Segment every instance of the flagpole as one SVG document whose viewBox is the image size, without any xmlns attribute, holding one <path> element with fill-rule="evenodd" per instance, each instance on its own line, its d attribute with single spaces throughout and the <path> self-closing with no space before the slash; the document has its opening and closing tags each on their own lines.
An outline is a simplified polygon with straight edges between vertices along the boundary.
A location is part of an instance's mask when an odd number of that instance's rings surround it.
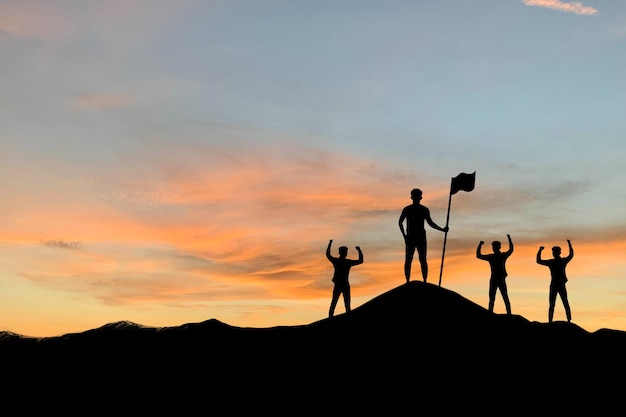
<svg viewBox="0 0 626 417">
<path fill-rule="evenodd" d="M 439 281 L 439 286 L 441 286 L 442 276 L 443 267 L 446 247 L 447 235 L 448 231 L 447 230 L 449 224 L 450 210 L 452 194 L 452 180 L 451 182 L 448 206 L 446 221 L 446 230 L 444 233 L 444 237 L 442 255 L 440 268 Z"/>
<path fill-rule="evenodd" d="M 447 231 L 449 226 L 449 222 L 451 202 L 452 194 L 456 193 L 460 190 L 469 192 L 473 190 L 475 185 L 475 178 L 476 170 L 472 174 L 462 173 L 451 179 L 450 189 L 446 222 L 446 229 L 444 237 L 439 280 L 439 286 L 441 286 L 442 275 L 444 260 L 447 238 Z"/>
</svg>

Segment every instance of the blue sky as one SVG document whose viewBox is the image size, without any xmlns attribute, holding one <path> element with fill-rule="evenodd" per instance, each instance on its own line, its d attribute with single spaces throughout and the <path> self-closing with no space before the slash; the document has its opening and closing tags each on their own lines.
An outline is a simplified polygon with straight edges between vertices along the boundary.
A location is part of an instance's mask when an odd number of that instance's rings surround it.
<svg viewBox="0 0 626 417">
<path fill-rule="evenodd" d="M 0 203 L 0 329 L 38 337 L 80 331 L 121 319 L 160 327 L 216 318 L 237 326 L 266 326 L 309 323 L 326 317 L 330 297 L 332 268 L 323 255 L 328 241 L 364 249 L 365 263 L 352 271 L 354 307 L 402 283 L 403 242 L 396 222 L 412 188 L 419 186 L 436 222 L 445 225 L 450 179 L 462 172 L 477 172 L 476 190 L 453 196 L 442 284 L 481 305 L 487 306 L 488 267 L 473 256 L 478 241 L 503 240 L 510 232 L 517 248 L 509 261 L 509 293 L 514 313 L 535 321 L 546 321 L 549 272 L 533 262 L 538 246 L 564 245 L 571 238 L 576 253 L 567 273 L 574 322 L 589 330 L 605 327 L 626 330 L 624 186 L 626 84 L 622 70 L 626 56 L 626 3 L 606 0 L 571 2 L 552 0 L 406 1 L 26 1 L 0 1 L 0 91 L 0 186 L 6 196 Z M 438 281 L 443 234 L 434 230 L 429 232 L 430 282 Z M 557 304 L 555 319 L 563 319 L 562 305 Z M 495 311 L 504 311 L 500 298 Z"/>
</svg>

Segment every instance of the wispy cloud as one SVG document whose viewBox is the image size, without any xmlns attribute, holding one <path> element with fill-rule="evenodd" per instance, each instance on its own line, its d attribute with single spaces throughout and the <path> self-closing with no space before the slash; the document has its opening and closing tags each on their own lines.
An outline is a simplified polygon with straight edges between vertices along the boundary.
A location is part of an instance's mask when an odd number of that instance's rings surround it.
<svg viewBox="0 0 626 417">
<path fill-rule="evenodd" d="M 21 198 L 22 205 L 11 208 L 16 229 L 3 231 L 24 241 L 33 236 L 61 236 L 71 228 L 80 230 L 81 252 L 47 251 L 45 264 L 28 260 L 27 275 L 63 288 L 76 289 L 76 277 L 81 276 L 79 291 L 91 292 L 109 304 L 146 300 L 154 302 L 223 300 L 240 297 L 261 298 L 270 293 L 274 299 L 326 296 L 329 286 L 329 265 L 323 255 L 328 238 L 351 247 L 361 245 L 366 252 L 367 264 L 355 272 L 355 280 L 363 279 L 374 293 L 390 272 L 400 270 L 403 248 L 396 222 L 401 208 L 409 203 L 408 192 L 415 184 L 407 179 L 421 176 L 357 157 L 293 146 L 281 150 L 267 145 L 265 151 L 251 144 L 236 152 L 227 145 L 208 146 L 180 142 L 175 145 L 155 145 L 122 157 L 119 169 L 94 177 L 42 182 L 33 194 L 46 198 L 32 201 Z M 535 244 L 538 237 L 582 238 L 579 227 L 577 237 L 528 224 L 518 225 L 520 212 L 530 212 L 534 217 L 560 216 L 564 200 L 568 202 L 588 184 L 563 180 L 560 184 L 532 184 L 505 190 L 484 182 L 476 192 L 456 196 L 448 255 L 471 256 L 477 240 L 502 239 L 506 233 L 513 233 L 518 244 Z M 447 182 L 442 187 L 420 182 L 435 220 L 443 225 L 448 195 Z M 77 242 L 44 238 L 46 246 L 75 249 Z M 114 285 L 99 285 L 104 276 L 126 277 Z M 441 248 L 441 234 L 431 233 L 432 249 Z M 44 176 L 33 167 L 36 179 Z"/>
<path fill-rule="evenodd" d="M 69 22 L 65 16 L 52 6 L 28 4 L 24 2 L 9 3 L 0 4 L 0 30 L 17 37 L 34 37 L 41 38 L 66 32 Z"/>
<path fill-rule="evenodd" d="M 580 2 L 563 2 L 559 0 L 522 0 L 525 5 L 530 6 L 534 6 L 546 8 L 568 13 L 572 13 L 580 15 L 594 15 L 598 14 L 598 10 L 596 8 L 589 6 L 585 6 Z"/>
<path fill-rule="evenodd" d="M 55 247 L 65 249 L 75 249 L 79 247 L 80 243 L 77 241 L 54 240 L 49 240 L 44 242 L 44 246 L 45 245 L 49 247 Z"/>
<path fill-rule="evenodd" d="M 425 191 L 425 201 L 437 223 L 444 224 L 450 183 L 431 179 L 418 172 L 327 149 L 322 150 L 296 145 L 260 145 L 253 140 L 209 145 L 179 138 L 169 140 L 160 138 L 116 156 L 115 168 L 84 175 L 82 169 L 52 164 L 43 167 L 32 163 L 19 179 L 0 179 L 5 189 L 21 191 L 5 200 L 3 210 L 11 222 L 3 226 L 5 241 L 19 242 L 4 245 L 5 270 L 26 288 L 53 291 L 71 300 L 89 300 L 89 305 L 107 312 L 107 321 L 116 310 L 132 309 L 134 321 L 161 324 L 166 320 L 194 321 L 209 315 L 234 324 L 250 325 L 306 322 L 325 314 L 331 287 L 332 267 L 323 256 L 329 238 L 349 247 L 352 258 L 356 244 L 364 248 L 366 263 L 352 272 L 355 305 L 403 282 L 403 242 L 397 226 L 399 210 L 409 202 L 409 189 L 419 184 Z M 455 195 L 444 272 L 444 285 L 456 285 L 465 294 L 485 285 L 486 266 L 474 257 L 477 241 L 503 240 L 511 232 L 517 249 L 510 265 L 512 276 L 547 277 L 534 261 L 537 246 L 565 245 L 565 239 L 573 239 L 579 260 L 598 241 L 602 243 L 601 273 L 619 268 L 623 230 L 586 227 L 563 225 L 566 215 L 577 220 L 568 207 L 592 186 L 586 180 L 522 181 L 514 187 L 499 185 L 485 177 L 474 192 Z M 443 234 L 429 231 L 430 282 L 438 281 Z M 519 222 L 524 213 L 542 222 Z M 70 240 L 66 231 L 77 231 Z M 475 299 L 484 302 L 483 291 Z"/>
<path fill-rule="evenodd" d="M 158 5 L 153 2 L 112 0 L 105 2 L 95 2 L 83 7 L 62 7 L 58 4 L 51 2 L 0 2 L 0 30 L 16 37 L 47 39 L 51 38 L 67 39 L 71 36 L 79 34 L 103 34 L 113 27 L 118 34 L 122 33 L 124 28 L 132 27 L 136 38 L 143 39 L 144 35 L 150 35 L 183 6 L 166 2 Z M 118 39 L 133 42 L 128 37 L 122 35 Z"/>
<path fill-rule="evenodd" d="M 90 95 L 82 95 L 75 98 L 72 104 L 77 107 L 84 110 L 101 109 L 126 107 L 134 103 L 135 99 L 132 95 L 125 93 L 110 93 L 112 94 Z"/>
</svg>

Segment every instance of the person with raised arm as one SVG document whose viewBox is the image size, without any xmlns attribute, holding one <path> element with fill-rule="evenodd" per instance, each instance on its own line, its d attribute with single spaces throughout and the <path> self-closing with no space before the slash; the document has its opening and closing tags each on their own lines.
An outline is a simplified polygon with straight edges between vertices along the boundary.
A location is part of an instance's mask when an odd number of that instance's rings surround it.
<svg viewBox="0 0 626 417">
<path fill-rule="evenodd" d="M 484 241 L 480 241 L 476 250 L 476 258 L 483 260 L 488 261 L 490 265 L 491 273 L 489 284 L 489 304 L 488 308 L 490 312 L 494 311 L 495 298 L 497 290 L 499 289 L 504 302 L 507 314 L 511 315 L 511 307 L 505 278 L 509 275 L 506 270 L 506 262 L 509 257 L 513 253 L 514 247 L 513 243 L 509 234 L 507 236 L 509 249 L 503 253 L 501 250 L 501 241 L 493 241 L 492 244 L 493 253 L 484 255 L 481 251 Z"/>
<path fill-rule="evenodd" d="M 358 259 L 347 259 L 348 247 L 341 245 L 338 249 L 339 256 L 335 257 L 331 255 L 331 247 L 334 240 L 330 239 L 326 251 L 326 258 L 332 263 L 334 268 L 334 272 L 332 280 L 334 284 L 329 312 L 329 318 L 333 318 L 336 305 L 340 296 L 343 295 L 343 297 L 346 313 L 351 313 L 351 297 L 349 279 L 349 273 L 352 266 L 362 264 L 364 260 L 363 254 L 359 246 L 354 247 L 358 253 Z"/>
<path fill-rule="evenodd" d="M 566 284 L 568 280 L 566 273 L 566 265 L 572 260 L 574 253 L 571 242 L 568 238 L 569 255 L 565 257 L 561 257 L 561 247 L 557 246 L 552 247 L 553 259 L 542 259 L 542 252 L 545 246 L 540 246 L 536 256 L 536 262 L 541 265 L 548 266 L 551 274 L 551 281 L 549 291 L 549 303 L 548 320 L 551 324 L 553 320 L 556 298 L 559 295 L 564 306 L 568 322 L 571 322 L 571 311 L 568 299 Z"/>
</svg>

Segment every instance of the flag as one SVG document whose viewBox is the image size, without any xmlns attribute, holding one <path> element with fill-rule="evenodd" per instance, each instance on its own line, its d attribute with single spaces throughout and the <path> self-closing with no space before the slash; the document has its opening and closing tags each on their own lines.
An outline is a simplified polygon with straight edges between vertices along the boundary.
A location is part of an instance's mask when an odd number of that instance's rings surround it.
<svg viewBox="0 0 626 417">
<path fill-rule="evenodd" d="M 461 173 L 452 179 L 451 183 L 451 187 L 450 194 L 454 194 L 461 190 L 464 191 L 469 192 L 473 190 L 475 185 L 475 176 L 476 172 L 469 174 L 465 173 Z"/>
</svg>

